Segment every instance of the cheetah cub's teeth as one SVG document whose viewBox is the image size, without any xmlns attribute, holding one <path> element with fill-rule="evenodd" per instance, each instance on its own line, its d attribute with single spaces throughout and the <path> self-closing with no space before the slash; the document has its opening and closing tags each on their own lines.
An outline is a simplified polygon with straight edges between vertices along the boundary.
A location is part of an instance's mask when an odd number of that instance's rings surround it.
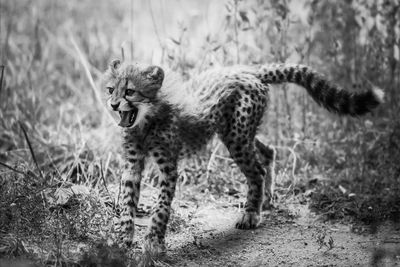
<svg viewBox="0 0 400 267">
<path fill-rule="evenodd" d="M 124 127 L 131 127 L 134 123 L 136 119 L 138 111 L 137 107 L 132 110 L 128 111 L 119 111 L 119 114 L 121 118 L 121 120 L 119 124 L 119 126 Z"/>
</svg>

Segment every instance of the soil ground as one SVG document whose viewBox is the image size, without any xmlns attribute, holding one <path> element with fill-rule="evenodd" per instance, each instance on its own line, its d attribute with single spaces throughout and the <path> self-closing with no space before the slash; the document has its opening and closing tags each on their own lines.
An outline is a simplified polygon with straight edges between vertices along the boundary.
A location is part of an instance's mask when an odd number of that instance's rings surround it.
<svg viewBox="0 0 400 267">
<path fill-rule="evenodd" d="M 400 266 L 400 226 L 389 222 L 383 223 L 372 233 L 369 227 L 359 225 L 325 222 L 308 210 L 307 205 L 295 204 L 286 204 L 276 207 L 272 211 L 264 213 L 260 227 L 254 230 L 241 230 L 235 229 L 234 224 L 240 213 L 240 209 L 226 205 L 226 202 L 210 202 L 202 204 L 194 210 L 189 209 L 196 205 L 181 204 L 179 208 L 175 207 L 180 213 L 179 217 L 184 217 L 185 209 L 190 219 L 174 231 L 170 230 L 167 237 L 168 252 L 162 262 L 171 266 L 368 266 L 376 264 L 376 266 Z M 145 231 L 146 219 L 141 219 L 138 223 L 144 227 L 139 227 Z M 173 229 L 174 219 L 172 219 L 172 225 L 169 229 Z"/>
</svg>

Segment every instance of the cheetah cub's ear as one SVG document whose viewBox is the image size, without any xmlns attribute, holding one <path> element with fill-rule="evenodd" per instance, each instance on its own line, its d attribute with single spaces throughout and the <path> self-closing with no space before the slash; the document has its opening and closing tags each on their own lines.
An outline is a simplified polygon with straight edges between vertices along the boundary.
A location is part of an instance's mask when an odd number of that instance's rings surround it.
<svg viewBox="0 0 400 267">
<path fill-rule="evenodd" d="M 120 59 L 115 59 L 110 62 L 109 67 L 111 70 L 114 70 L 118 69 L 121 64 L 121 63 Z"/>
<path fill-rule="evenodd" d="M 164 73 L 163 69 L 157 66 L 151 66 L 147 68 L 145 72 L 147 78 L 150 80 L 155 84 L 158 84 L 160 88 L 162 84 L 164 79 Z"/>
</svg>

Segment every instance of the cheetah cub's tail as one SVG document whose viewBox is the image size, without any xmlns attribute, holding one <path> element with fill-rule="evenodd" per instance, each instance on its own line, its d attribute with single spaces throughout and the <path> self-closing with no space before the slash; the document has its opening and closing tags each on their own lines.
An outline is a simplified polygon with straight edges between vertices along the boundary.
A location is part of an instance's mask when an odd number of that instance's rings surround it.
<svg viewBox="0 0 400 267">
<path fill-rule="evenodd" d="M 273 64 L 262 66 L 257 73 L 258 78 L 265 84 L 281 83 L 288 82 L 297 84 L 305 88 L 316 102 L 330 111 L 336 113 L 346 115 L 356 116 L 365 114 L 371 111 L 383 102 L 384 93 L 380 88 L 375 88 L 361 92 L 350 92 L 343 89 L 329 81 L 322 75 L 313 70 L 309 67 L 302 65 Z"/>
</svg>

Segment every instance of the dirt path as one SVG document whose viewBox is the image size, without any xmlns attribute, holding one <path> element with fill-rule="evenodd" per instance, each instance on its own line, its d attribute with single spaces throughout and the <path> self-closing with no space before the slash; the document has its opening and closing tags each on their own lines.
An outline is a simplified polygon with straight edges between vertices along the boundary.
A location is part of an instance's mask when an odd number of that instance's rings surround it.
<svg viewBox="0 0 400 267">
<path fill-rule="evenodd" d="M 197 194 L 184 190 L 185 196 L 177 197 L 173 205 L 173 213 L 168 227 L 167 240 L 167 254 L 161 259 L 155 262 L 155 267 L 186 266 L 221 266 L 225 267 L 244 266 L 252 267 L 261 266 L 371 266 L 374 259 L 378 260 L 374 266 L 400 266 L 400 225 L 387 222 L 377 227 L 375 232 L 371 233 L 370 229 L 364 226 L 355 226 L 337 223 L 324 222 L 317 216 L 309 211 L 306 204 L 299 204 L 295 201 L 284 201 L 276 206 L 272 211 L 264 214 L 260 227 L 254 230 L 241 230 L 235 229 L 234 224 L 240 213 L 237 207 L 239 203 L 243 202 L 243 197 L 214 197 L 210 194 Z M 64 242 L 63 247 L 69 249 L 62 254 L 70 257 L 61 257 L 61 261 L 75 262 L 82 257 L 82 252 L 78 247 L 87 248 L 87 243 L 78 244 Z M 137 230 L 135 238 L 139 246 L 143 241 L 149 219 L 145 217 L 136 219 Z M 0 267 L 7 266 L 35 266 L 32 262 L 13 260 L 9 261 L 0 259 Z M 154 197 L 154 192 L 144 190 L 143 201 L 147 204 L 151 204 L 150 199 Z M 129 250 L 133 257 L 142 256 L 140 248 Z M 93 262 L 96 263 L 100 254 L 94 254 Z M 110 260 L 110 264 L 97 266 L 115 266 Z M 46 254 L 38 252 L 42 259 Z M 124 266 L 127 261 L 123 261 L 119 266 Z M 115 254 L 117 261 L 120 254 Z"/>
<path fill-rule="evenodd" d="M 367 231 L 363 234 L 354 233 L 349 225 L 322 223 L 303 206 L 299 205 L 286 206 L 286 210 L 278 209 L 264 216 L 264 221 L 258 229 L 251 231 L 234 229 L 233 223 L 238 216 L 238 209 L 230 207 L 218 207 L 213 204 L 208 204 L 198 208 L 191 219 L 190 223 L 175 233 L 171 231 L 167 239 L 168 247 L 168 253 L 163 261 L 172 266 L 366 266 L 370 265 L 373 255 L 385 257 L 377 266 L 400 266 L 400 227 L 388 224 L 382 225 L 375 234 L 371 234 Z"/>
</svg>

